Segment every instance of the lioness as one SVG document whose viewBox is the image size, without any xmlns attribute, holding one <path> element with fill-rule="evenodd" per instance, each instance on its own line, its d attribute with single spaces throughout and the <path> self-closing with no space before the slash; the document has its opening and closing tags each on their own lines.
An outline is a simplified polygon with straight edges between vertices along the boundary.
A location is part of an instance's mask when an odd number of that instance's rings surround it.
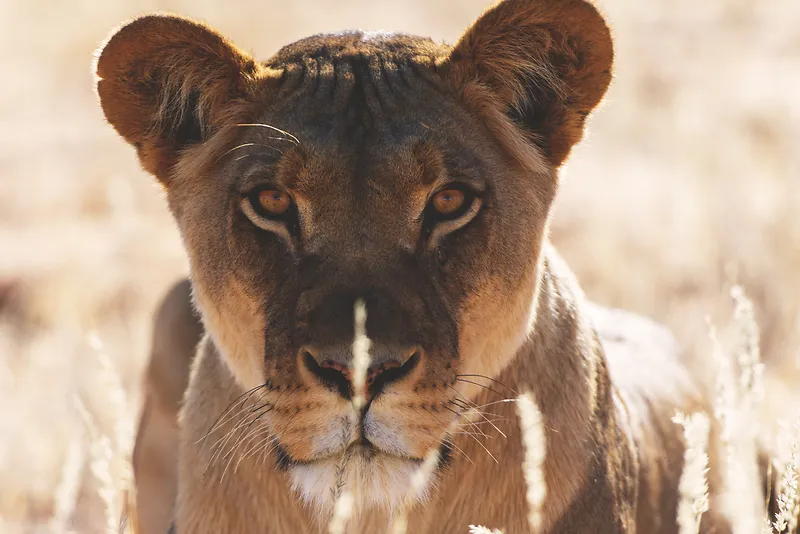
<svg viewBox="0 0 800 534">
<path fill-rule="evenodd" d="M 530 532 L 522 466 L 523 452 L 514 402 L 496 402 L 529 390 L 543 415 L 546 450 L 541 533 L 674 533 L 683 444 L 680 427 L 671 422 L 672 414 L 707 409 L 703 396 L 680 363 L 671 335 L 643 318 L 591 305 L 547 240 L 549 214 L 558 186 L 558 171 L 611 81 L 613 52 L 610 31 L 595 6 L 584 0 L 505 0 L 485 12 L 453 48 L 409 35 L 354 32 L 314 36 L 287 46 L 266 62 L 258 62 L 204 25 L 176 16 L 146 15 L 123 26 L 103 46 L 97 59 L 97 88 L 106 117 L 121 136 L 136 147 L 142 166 L 161 181 L 190 257 L 192 294 L 205 330 L 196 353 L 180 417 L 174 528 L 177 533 L 323 532 L 341 495 L 354 497 L 348 532 L 382 533 L 401 514 L 410 533 L 466 533 L 470 523 L 502 528 L 506 534 Z M 144 514 L 155 507 L 153 532 L 170 521 L 170 469 L 160 478 L 141 451 L 168 449 L 179 379 L 158 381 L 158 365 L 153 364 L 147 413 L 137 444 L 137 477 L 166 493 L 138 492 Z M 155 353 L 182 368 L 199 335 L 185 286 L 167 300 Z M 354 373 L 355 303 L 363 302 L 370 348 L 366 377 Z M 421 486 L 410 483 L 432 451 L 438 451 L 433 472 Z M 729 526 L 718 514 L 705 514 L 703 532 L 728 532 Z M 721 488 L 710 478 L 712 504 Z M 366 399 L 355 393 L 365 377 Z M 177 345 L 171 327 L 184 333 Z M 147 435 L 156 423 L 164 430 Z"/>
</svg>

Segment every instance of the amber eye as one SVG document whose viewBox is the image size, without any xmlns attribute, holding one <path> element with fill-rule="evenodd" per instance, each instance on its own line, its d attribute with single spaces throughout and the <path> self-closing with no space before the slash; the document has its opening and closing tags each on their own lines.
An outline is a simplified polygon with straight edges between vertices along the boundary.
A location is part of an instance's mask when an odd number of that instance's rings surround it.
<svg viewBox="0 0 800 534">
<path fill-rule="evenodd" d="M 252 192 L 249 196 L 249 200 L 255 212 L 263 217 L 274 218 L 278 218 L 287 214 L 292 206 L 293 202 L 289 194 L 285 192 L 275 189 L 259 189 Z"/>
<path fill-rule="evenodd" d="M 466 211 L 470 206 L 472 202 L 472 195 L 466 189 L 451 187 L 440 191 L 434 195 L 430 202 L 430 206 L 436 216 L 445 219 L 458 217 Z"/>
</svg>

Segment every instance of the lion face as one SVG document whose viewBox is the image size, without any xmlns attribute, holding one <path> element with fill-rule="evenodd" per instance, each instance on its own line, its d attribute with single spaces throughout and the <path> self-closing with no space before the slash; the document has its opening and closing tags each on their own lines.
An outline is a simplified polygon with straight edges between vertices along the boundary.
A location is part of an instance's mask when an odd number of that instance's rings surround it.
<svg viewBox="0 0 800 534">
<path fill-rule="evenodd" d="M 275 459 L 307 500 L 327 506 L 336 486 L 348 485 L 363 506 L 396 506 L 408 491 L 410 477 L 431 451 L 439 451 L 442 465 L 449 454 L 449 436 L 458 429 L 480 377 L 493 377 L 507 365 L 532 328 L 538 261 L 556 185 L 556 169 L 580 135 L 583 119 L 604 93 L 610 74 L 610 44 L 602 18 L 585 2 L 563 2 L 587 22 L 561 27 L 563 14 L 524 2 L 505 2 L 484 15 L 454 49 L 423 39 L 400 35 L 352 33 L 311 37 L 286 47 L 266 63 L 257 64 L 206 27 L 175 17 L 145 17 L 128 24 L 110 39 L 98 60 L 99 92 L 108 120 L 138 149 L 143 165 L 161 180 L 189 253 L 195 297 L 215 346 L 242 388 L 257 398 L 258 422 L 273 445 Z M 359 371 L 354 362 L 353 343 L 361 327 L 369 340 L 369 362 Z M 357 302 L 367 311 L 361 324 L 356 319 Z M 523 47 L 494 38 L 500 34 Z M 588 47 L 597 41 L 607 49 Z"/>
<path fill-rule="evenodd" d="M 302 42 L 282 52 L 272 68 L 283 72 L 276 97 L 247 117 L 205 173 L 176 181 L 168 191 L 190 254 L 196 295 L 209 329 L 243 387 L 267 386 L 258 399 L 272 409 L 263 419 L 272 428 L 282 459 L 304 491 L 329 495 L 342 454 L 355 450 L 353 476 L 361 479 L 355 487 L 386 486 L 397 490 L 392 500 L 400 497 L 415 464 L 447 442 L 447 430 L 465 402 L 459 375 L 488 373 L 482 361 L 489 346 L 494 358 L 513 351 L 527 332 L 536 258 L 554 182 L 544 166 L 539 176 L 519 171 L 480 122 L 461 108 L 454 94 L 424 78 L 425 62 L 410 57 L 366 58 L 347 52 L 331 55 L 331 48 L 389 47 L 397 40 L 377 44 L 360 35 L 319 38 L 325 48 L 314 49 Z M 353 403 L 354 305 L 360 298 L 366 307 L 366 333 L 370 340 L 367 401 L 361 415 Z M 383 492 L 369 491 L 364 494 L 381 500 Z M 198 180 L 209 192 L 197 196 Z M 399 479 L 384 485 L 373 479 Z M 383 60 L 380 70 L 368 63 Z M 500 257 L 506 268 L 496 269 Z M 531 178 L 541 186 L 529 187 Z"/>
</svg>

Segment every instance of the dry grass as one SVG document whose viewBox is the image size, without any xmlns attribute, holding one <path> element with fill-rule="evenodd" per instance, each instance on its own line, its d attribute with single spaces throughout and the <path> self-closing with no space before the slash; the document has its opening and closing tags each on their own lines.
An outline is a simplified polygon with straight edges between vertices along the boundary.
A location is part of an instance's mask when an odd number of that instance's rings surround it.
<svg viewBox="0 0 800 534">
<path fill-rule="evenodd" d="M 125 433 L 116 428 L 123 391 L 128 416 L 140 400 L 139 380 L 148 348 L 151 310 L 168 283 L 186 270 L 186 261 L 157 186 L 139 170 L 133 152 L 105 125 L 91 87 L 91 52 L 114 25 L 144 10 L 165 9 L 204 18 L 262 58 L 285 43 L 314 32 L 354 27 L 401 29 L 453 41 L 488 0 L 378 2 L 363 0 L 270 2 L 240 1 L 236 7 L 206 0 L 140 0 L 128 2 L 13 2 L 0 9 L 0 122 L 0 180 L 0 480 L 0 530 L 4 532 L 103 532 L 108 527 L 103 499 L 121 508 L 123 497 L 100 497 L 105 482 L 93 475 L 95 461 L 113 464 L 113 485 L 124 479 Z M 800 369 L 800 161 L 800 101 L 795 95 L 800 78 L 800 4 L 794 0 L 655 0 L 648 2 L 604 0 L 602 4 L 615 30 L 618 56 L 616 81 L 601 112 L 593 119 L 591 135 L 575 152 L 568 165 L 553 223 L 553 239 L 579 276 L 588 295 L 603 303 L 639 311 L 667 323 L 696 355 L 699 369 L 717 370 L 707 342 L 705 316 L 718 325 L 728 324 L 734 307 L 726 293 L 739 282 L 753 299 L 753 315 L 762 328 L 760 350 L 766 365 L 763 402 L 771 412 L 790 421 L 799 409 L 773 377 L 796 383 Z M 795 478 L 783 476 L 784 507 L 796 506 Z M 721 344 L 738 347 L 735 327 L 719 331 Z M 96 331 L 108 363 L 102 365 L 87 333 Z M 121 380 L 116 393 L 107 388 L 109 368 Z M 791 465 L 791 455 L 776 464 L 776 473 Z M 86 412 L 83 419 L 73 400 L 80 397 Z"/>
<path fill-rule="evenodd" d="M 684 466 L 679 485 L 680 500 L 677 515 L 680 534 L 698 534 L 702 515 L 709 510 L 708 486 L 707 479 L 709 457 L 707 453 L 709 434 L 709 419 L 704 413 L 695 413 L 690 416 L 678 413 L 672 421 L 682 426 L 684 430 L 685 447 L 684 456 Z"/>
<path fill-rule="evenodd" d="M 546 496 L 546 485 L 544 475 L 544 466 L 546 455 L 546 442 L 542 415 L 530 393 L 524 393 L 516 399 L 520 425 L 521 435 L 525 452 L 522 467 L 527 490 L 526 495 L 526 500 L 528 507 L 528 522 L 533 533 L 541 533 L 541 512 Z"/>
<path fill-rule="evenodd" d="M 800 417 L 798 419 L 789 435 L 787 448 L 775 458 L 775 462 L 781 475 L 777 490 L 777 500 L 778 508 L 771 526 L 776 533 L 786 533 L 791 534 L 796 532 L 798 526 L 797 521 L 800 516 L 800 493 L 798 489 L 798 479 L 800 475 Z"/>
<path fill-rule="evenodd" d="M 502 534 L 501 530 L 495 529 L 490 529 L 486 527 L 478 525 L 470 525 L 469 534 Z"/>
</svg>

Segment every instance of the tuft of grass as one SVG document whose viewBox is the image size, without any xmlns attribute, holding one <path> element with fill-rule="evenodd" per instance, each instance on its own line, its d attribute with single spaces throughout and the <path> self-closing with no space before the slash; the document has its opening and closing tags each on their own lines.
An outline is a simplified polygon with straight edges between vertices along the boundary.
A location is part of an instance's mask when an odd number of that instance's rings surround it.
<svg viewBox="0 0 800 534">
<path fill-rule="evenodd" d="M 105 512 L 105 534 L 115 534 L 127 532 L 129 528 L 135 528 L 135 522 L 129 523 L 127 518 L 134 493 L 131 457 L 134 440 L 133 408 L 128 400 L 118 374 L 104 350 L 103 345 L 96 333 L 90 333 L 86 339 L 94 352 L 99 366 L 99 378 L 97 382 L 115 417 L 113 431 L 110 436 L 100 426 L 79 395 L 74 396 L 73 405 L 83 422 L 89 437 L 89 469 L 97 483 L 97 493 L 103 503 Z M 135 518 L 135 509 L 131 515 Z"/>
<path fill-rule="evenodd" d="M 118 486 L 112 474 L 112 464 L 114 456 L 113 448 L 111 439 L 100 430 L 94 419 L 80 398 L 76 396 L 74 400 L 76 409 L 80 414 L 89 432 L 90 438 L 89 454 L 90 458 L 89 464 L 90 470 L 98 484 L 97 492 L 104 505 L 105 513 L 105 534 L 116 534 L 122 510 L 118 497 Z"/>
<path fill-rule="evenodd" d="M 546 495 L 546 485 L 543 468 L 546 455 L 546 442 L 541 412 L 532 397 L 531 393 L 524 393 L 517 398 L 517 407 L 524 450 L 524 456 L 522 467 L 527 489 L 526 494 L 526 499 L 528 506 L 528 521 L 533 533 L 539 532 L 541 528 L 541 511 Z"/>
<path fill-rule="evenodd" d="M 334 508 L 333 515 L 329 523 L 328 528 L 329 534 L 345 534 L 346 530 L 347 524 L 351 517 L 353 512 L 354 502 L 354 498 L 351 492 L 347 491 L 342 491 L 335 503 Z"/>
<path fill-rule="evenodd" d="M 83 436 L 72 439 L 68 446 L 65 460 L 63 465 L 61 478 L 54 495 L 54 512 L 49 524 L 49 531 L 55 534 L 68 532 L 70 519 L 75 510 L 79 491 L 82 482 L 84 469 L 86 464 L 86 454 Z"/>
<path fill-rule="evenodd" d="M 702 515 L 709 510 L 709 503 L 707 475 L 709 469 L 708 460 L 709 419 L 704 413 L 695 413 L 688 416 L 678 412 L 673 418 L 673 422 L 683 427 L 685 444 L 684 459 L 684 465 L 679 484 L 679 502 L 677 514 L 677 520 L 680 534 L 698 534 Z"/>
<path fill-rule="evenodd" d="M 739 384 L 740 398 L 747 409 L 754 410 L 762 399 L 764 394 L 763 383 L 764 366 L 761 362 L 760 347 L 760 331 L 755 317 L 754 306 L 741 285 L 735 285 L 731 290 L 731 296 L 734 302 L 734 326 L 738 335 L 738 342 L 735 354 L 739 369 Z"/>
<path fill-rule="evenodd" d="M 800 513 L 800 493 L 798 493 L 798 478 L 800 474 L 800 418 L 795 424 L 788 448 L 787 457 L 784 462 L 782 473 L 777 489 L 777 508 L 774 520 L 772 524 L 776 534 L 794 534 L 797 530 Z M 781 459 L 777 458 L 779 464 Z"/>
<path fill-rule="evenodd" d="M 365 403 L 365 394 L 367 373 L 370 365 L 370 359 L 369 350 L 371 342 L 366 333 L 366 325 L 367 313 L 366 306 L 363 300 L 360 299 L 355 302 L 354 317 L 354 339 L 352 347 L 353 357 L 353 383 L 354 393 L 353 404 L 356 411 L 359 414 Z"/>
<path fill-rule="evenodd" d="M 504 534 L 499 529 L 495 529 L 491 530 L 486 527 L 478 525 L 469 525 L 469 534 Z"/>
<path fill-rule="evenodd" d="M 712 359 L 716 365 L 716 394 L 714 400 L 714 415 L 719 427 L 719 436 L 724 454 L 722 459 L 724 490 L 721 506 L 731 521 L 734 534 L 749 534 L 759 531 L 762 524 L 764 511 L 759 493 L 752 489 L 762 487 L 758 470 L 757 445 L 760 427 L 758 414 L 763 396 L 763 366 L 760 360 L 760 336 L 753 309 L 753 305 L 741 286 L 735 285 L 730 292 L 734 307 L 732 327 L 735 335 L 735 344 L 732 353 L 724 349 L 714 328 L 710 326 L 709 335 L 712 345 Z"/>
<path fill-rule="evenodd" d="M 406 534 L 408 526 L 408 514 L 411 509 L 416 503 L 420 495 L 424 494 L 425 489 L 433 475 L 440 458 L 438 449 L 431 449 L 426 455 L 425 459 L 421 465 L 413 472 L 410 478 L 410 485 L 409 489 L 406 493 L 405 501 L 398 512 L 393 519 L 389 529 L 392 534 Z"/>
<path fill-rule="evenodd" d="M 354 337 L 352 345 L 353 363 L 353 406 L 356 413 L 360 414 L 366 402 L 366 379 L 371 360 L 369 353 L 371 341 L 367 335 L 366 327 L 367 312 L 365 302 L 361 299 L 357 299 L 354 305 Z M 337 484 L 333 491 L 335 499 L 333 514 L 329 522 L 328 527 L 330 534 L 344 534 L 348 522 L 352 516 L 355 503 L 353 493 L 345 488 L 345 471 L 349 459 L 347 451 L 343 451 L 338 468 Z"/>
</svg>

